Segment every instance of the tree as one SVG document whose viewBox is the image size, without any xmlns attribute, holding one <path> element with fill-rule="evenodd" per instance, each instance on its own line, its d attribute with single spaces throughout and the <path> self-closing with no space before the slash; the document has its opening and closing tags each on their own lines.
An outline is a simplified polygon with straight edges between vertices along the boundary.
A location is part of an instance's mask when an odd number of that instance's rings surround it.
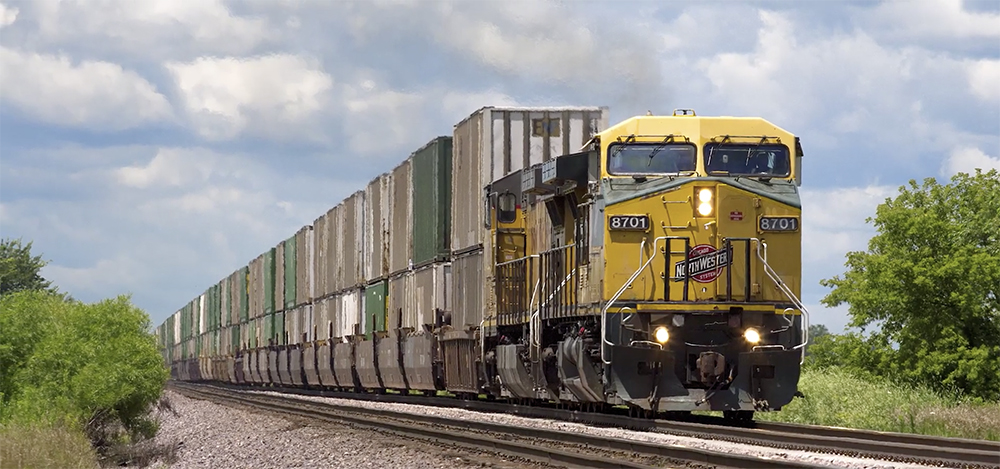
<svg viewBox="0 0 1000 469">
<path fill-rule="evenodd" d="M 878 233 L 869 241 L 867 252 L 848 252 L 845 275 L 823 280 L 821 284 L 834 289 L 821 301 L 828 306 L 849 305 L 850 327 L 875 329 L 869 337 L 852 337 L 850 342 L 878 353 L 878 363 L 860 363 L 864 354 L 859 355 L 859 366 L 877 366 L 876 373 L 993 401 L 1000 400 L 1000 176 L 995 169 L 985 174 L 978 170 L 974 176 L 959 172 L 946 186 L 929 177 L 919 186 L 912 179 L 894 200 L 889 198 L 877 208 L 876 216 L 867 220 L 874 223 Z"/>
<path fill-rule="evenodd" d="M 810 355 L 812 346 L 814 344 L 821 338 L 829 335 L 828 329 L 825 325 L 819 324 L 810 324 L 808 330 L 808 343 L 806 347 L 806 356 Z"/>
<path fill-rule="evenodd" d="M 808 329 L 808 334 L 810 342 L 821 337 L 829 334 L 829 330 L 825 325 L 821 324 L 811 324 Z"/>
<path fill-rule="evenodd" d="M 0 243 L 0 297 L 17 291 L 32 290 L 44 290 L 55 291 L 51 287 L 51 282 L 43 278 L 38 272 L 48 263 L 39 256 L 31 256 L 32 241 L 24 245 L 21 239 L 3 239 Z"/>
</svg>

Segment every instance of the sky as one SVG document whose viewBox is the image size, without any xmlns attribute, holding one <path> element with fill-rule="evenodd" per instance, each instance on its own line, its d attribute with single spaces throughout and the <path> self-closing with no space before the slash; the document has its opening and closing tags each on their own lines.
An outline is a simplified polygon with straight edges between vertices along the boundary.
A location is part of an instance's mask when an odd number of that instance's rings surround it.
<svg viewBox="0 0 1000 469">
<path fill-rule="evenodd" d="M 41 274 L 78 299 L 89 302 L 127 293 L 158 324 L 208 287 L 313 220 L 436 136 L 451 134 L 452 125 L 482 106 L 609 106 L 611 123 L 649 111 L 666 115 L 676 108 L 693 108 L 700 115 L 760 116 L 801 137 L 805 155 L 803 178 L 803 300 L 817 322 L 838 333 L 848 322 L 847 307 L 826 308 L 819 303 L 829 290 L 819 280 L 843 273 L 846 252 L 865 249 L 874 229 L 864 219 L 911 178 L 947 180 L 955 173 L 1000 167 L 1000 2 L 943 0 L 893 2 L 843 1 L 650 1 L 646 2 L 381 0 L 359 1 L 280 0 L 241 2 L 214 0 L 0 1 L 0 236 L 34 242 L 32 251 L 50 261 Z"/>
</svg>

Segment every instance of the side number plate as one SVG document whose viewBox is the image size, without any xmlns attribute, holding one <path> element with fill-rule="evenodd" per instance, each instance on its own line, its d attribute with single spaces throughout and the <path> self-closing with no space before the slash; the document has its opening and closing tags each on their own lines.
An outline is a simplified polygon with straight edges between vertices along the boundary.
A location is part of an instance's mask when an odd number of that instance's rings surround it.
<svg viewBox="0 0 1000 469">
<path fill-rule="evenodd" d="M 759 219 L 758 226 L 760 232 L 793 232 L 799 230 L 799 219 L 796 217 L 770 217 L 764 216 Z"/>
<path fill-rule="evenodd" d="M 613 215 L 609 217 L 608 225 L 611 230 L 638 231 L 645 231 L 649 229 L 650 223 L 649 217 L 646 215 Z"/>
</svg>

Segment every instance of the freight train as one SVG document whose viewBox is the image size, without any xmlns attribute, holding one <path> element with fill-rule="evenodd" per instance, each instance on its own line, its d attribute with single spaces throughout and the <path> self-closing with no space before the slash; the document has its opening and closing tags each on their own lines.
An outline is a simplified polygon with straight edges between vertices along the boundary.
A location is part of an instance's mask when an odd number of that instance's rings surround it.
<svg viewBox="0 0 1000 469">
<path fill-rule="evenodd" d="M 714 409 L 735 420 L 752 419 L 755 411 L 778 411 L 795 396 L 807 337 L 808 313 L 801 302 L 801 145 L 798 137 L 760 117 L 699 116 L 692 110 L 676 110 L 670 115 L 638 115 L 608 126 L 608 107 L 482 108 L 455 125 L 451 135 L 437 137 L 300 230 L 206 290 L 155 330 L 173 379 L 268 386 L 325 388 L 356 392 L 440 394 L 521 403 L 552 403 L 590 411 L 625 406 L 641 416 Z"/>
</svg>

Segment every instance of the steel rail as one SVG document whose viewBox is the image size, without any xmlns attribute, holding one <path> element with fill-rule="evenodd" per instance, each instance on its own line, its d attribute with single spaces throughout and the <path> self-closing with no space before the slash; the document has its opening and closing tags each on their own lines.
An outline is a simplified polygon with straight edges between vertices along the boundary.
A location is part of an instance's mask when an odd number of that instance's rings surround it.
<svg viewBox="0 0 1000 469">
<path fill-rule="evenodd" d="M 745 427 L 720 424 L 725 420 L 720 418 L 718 423 L 707 423 L 660 420 L 655 421 L 656 431 L 673 434 L 682 434 L 694 437 L 767 446 L 784 449 L 836 454 L 905 463 L 910 463 L 959 468 L 1000 468 L 1000 442 L 933 437 L 929 436 L 828 427 L 799 425 L 768 422 L 754 422 Z"/>
<path fill-rule="evenodd" d="M 173 388 L 184 395 L 261 408 L 311 419 L 346 422 L 379 431 L 388 431 L 443 443 L 454 443 L 478 451 L 491 451 L 529 459 L 547 464 L 586 468 L 623 468 L 650 469 L 657 467 L 627 460 L 612 458 L 572 449 L 562 450 L 550 446 L 578 445 L 594 450 L 616 451 L 640 459 L 666 460 L 670 465 L 729 468 L 792 469 L 814 467 L 802 463 L 778 459 L 769 459 L 737 454 L 713 452 L 699 449 L 651 443 L 623 438 L 604 437 L 573 432 L 506 425 L 489 422 L 458 419 L 313 401 L 213 388 L 205 385 L 171 383 Z M 518 437 L 521 442 L 496 437 L 497 434 Z"/>
<path fill-rule="evenodd" d="M 236 385 L 225 383 L 212 383 L 213 387 L 238 390 L 268 391 L 292 394 L 465 409 L 479 412 L 504 413 L 525 417 L 551 419 L 600 426 L 662 432 L 671 434 L 781 448 L 898 462 L 904 462 L 969 469 L 1000 468 L 1000 441 L 965 439 L 879 431 L 761 421 L 735 422 L 718 417 L 696 415 L 676 420 L 637 418 L 614 411 L 600 413 L 541 406 L 518 405 L 507 402 L 391 394 L 367 394 L 309 389 Z"/>
</svg>

